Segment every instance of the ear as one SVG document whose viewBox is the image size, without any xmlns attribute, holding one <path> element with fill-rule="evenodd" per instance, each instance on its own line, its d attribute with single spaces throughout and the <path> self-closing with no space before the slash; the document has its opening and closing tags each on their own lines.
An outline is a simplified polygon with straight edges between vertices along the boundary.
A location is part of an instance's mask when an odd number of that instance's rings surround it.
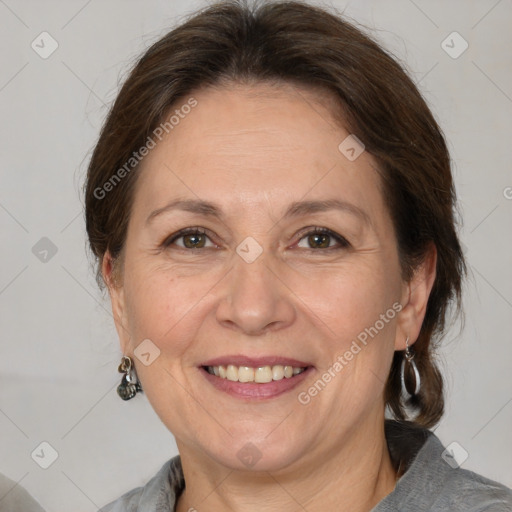
<svg viewBox="0 0 512 512">
<path fill-rule="evenodd" d="M 109 250 L 103 255 L 101 270 L 104 281 L 108 289 L 111 302 L 112 312 L 121 347 L 123 354 L 126 354 L 129 347 L 129 343 L 130 339 L 127 321 L 126 307 L 124 289 L 118 268 L 117 269 Z"/>
<path fill-rule="evenodd" d="M 437 251 L 434 243 L 431 243 L 423 262 L 416 270 L 411 280 L 407 283 L 403 283 L 401 302 L 403 308 L 398 315 L 397 326 L 397 333 L 395 341 L 395 350 L 406 350 L 406 338 L 409 337 L 409 345 L 412 345 L 418 338 L 425 315 L 428 301 L 436 276 Z"/>
</svg>

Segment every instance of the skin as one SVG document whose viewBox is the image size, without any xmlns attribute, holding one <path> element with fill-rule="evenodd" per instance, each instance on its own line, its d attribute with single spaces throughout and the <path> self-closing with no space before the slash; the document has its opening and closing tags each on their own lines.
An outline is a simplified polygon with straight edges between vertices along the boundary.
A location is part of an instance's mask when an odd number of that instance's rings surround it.
<svg viewBox="0 0 512 512">
<path fill-rule="evenodd" d="M 395 350 L 404 350 L 407 335 L 411 346 L 418 336 L 435 276 L 435 248 L 430 252 L 410 283 L 401 279 L 394 228 L 382 196 L 376 161 L 365 151 L 352 163 L 337 148 L 350 133 L 332 119 L 333 99 L 325 93 L 283 84 L 278 86 L 260 83 L 251 85 L 230 84 L 193 93 L 199 104 L 142 161 L 122 259 L 122 279 L 112 279 L 113 264 L 108 252 L 101 267 L 109 289 L 122 352 L 133 357 L 142 386 L 155 411 L 175 437 L 182 461 L 187 488 L 178 501 L 177 512 L 193 507 L 199 511 L 308 510 L 368 511 L 394 488 L 396 477 L 385 442 L 383 390 Z M 286 356 L 311 363 L 315 368 L 299 388 L 268 400 L 245 400 L 223 393 L 210 384 L 198 368 L 205 360 L 229 354 Z M 297 401 L 298 392 L 306 390 L 347 350 L 360 332 L 371 326 L 397 301 L 403 308 L 306 406 Z M 282 217 L 290 202 L 323 199 L 339 198 L 367 212 L 369 223 L 345 211 L 333 210 L 286 219 Z M 224 213 L 223 220 L 175 209 L 146 221 L 151 212 L 178 197 L 216 202 Z M 200 249 L 183 247 L 190 235 L 164 247 L 163 242 L 182 228 L 202 227 L 208 235 L 199 238 Z M 237 246 L 248 236 L 254 237 L 264 252 L 250 265 L 236 253 Z M 327 228 L 346 238 L 351 246 L 343 247 L 333 238 L 327 238 L 326 247 L 307 238 L 312 226 Z M 146 367 L 132 353 L 143 339 L 149 339 L 160 349 L 160 355 Z M 250 468 L 236 455 L 249 442 L 262 457 Z"/>
</svg>

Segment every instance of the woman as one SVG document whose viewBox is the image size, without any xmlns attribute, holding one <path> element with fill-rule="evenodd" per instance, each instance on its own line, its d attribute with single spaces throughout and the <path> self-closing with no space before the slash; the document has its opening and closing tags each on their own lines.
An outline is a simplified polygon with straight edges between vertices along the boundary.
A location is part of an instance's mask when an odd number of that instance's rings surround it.
<svg viewBox="0 0 512 512">
<path fill-rule="evenodd" d="M 466 269 L 454 222 L 456 200 L 445 139 L 419 92 L 397 62 L 354 26 L 322 9 L 297 2 L 265 3 L 252 8 L 239 2 L 221 2 L 201 11 L 157 42 L 142 56 L 124 85 L 106 121 L 89 165 L 86 189 L 86 223 L 91 247 L 98 260 L 98 282 L 108 287 L 122 351 L 120 397 L 130 399 L 143 390 L 162 421 L 175 436 L 180 455 L 170 460 L 146 486 L 131 490 L 102 511 L 334 510 L 349 511 L 428 510 L 511 510 L 511 489 L 460 468 L 430 430 L 443 414 L 443 381 L 435 362 L 435 343 L 441 336 L 451 302 L 460 306 L 461 284 Z"/>
</svg>

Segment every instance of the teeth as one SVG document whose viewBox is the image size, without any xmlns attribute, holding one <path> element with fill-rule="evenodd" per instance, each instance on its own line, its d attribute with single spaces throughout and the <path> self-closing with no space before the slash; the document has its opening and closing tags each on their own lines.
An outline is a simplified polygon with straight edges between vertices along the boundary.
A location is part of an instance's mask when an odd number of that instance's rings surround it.
<svg viewBox="0 0 512 512">
<path fill-rule="evenodd" d="M 307 368 L 301 367 L 294 367 L 286 365 L 263 366 L 255 368 L 244 366 L 238 367 L 234 365 L 222 366 L 211 366 L 207 367 L 207 371 L 211 374 L 231 381 L 246 382 L 267 383 L 280 380 L 284 378 L 290 378 L 303 372 Z"/>
<path fill-rule="evenodd" d="M 229 365 L 227 366 L 226 375 L 227 379 L 231 381 L 238 381 L 238 368 L 233 365 Z"/>
<path fill-rule="evenodd" d="M 275 380 L 280 380 L 284 378 L 284 367 L 280 365 L 277 365 L 272 367 L 272 379 Z"/>
<path fill-rule="evenodd" d="M 239 367 L 238 370 L 238 381 L 241 382 L 251 382 L 255 380 L 255 372 L 253 368 L 247 367 Z"/>
<path fill-rule="evenodd" d="M 263 366 L 265 367 L 260 367 L 255 370 L 254 373 L 254 381 L 258 383 L 267 383 L 273 380 L 272 368 L 269 366 Z"/>
</svg>

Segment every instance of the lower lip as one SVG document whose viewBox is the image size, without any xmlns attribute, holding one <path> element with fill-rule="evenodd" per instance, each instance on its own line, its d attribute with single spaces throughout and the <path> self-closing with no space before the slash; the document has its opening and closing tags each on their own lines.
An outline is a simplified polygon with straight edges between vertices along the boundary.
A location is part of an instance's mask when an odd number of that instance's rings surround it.
<svg viewBox="0 0 512 512">
<path fill-rule="evenodd" d="M 276 397 L 290 391 L 304 381 L 313 370 L 313 367 L 308 367 L 301 373 L 289 378 L 284 378 L 280 380 L 267 383 L 243 383 L 236 381 L 231 381 L 211 374 L 204 368 L 200 366 L 200 371 L 211 384 L 217 389 L 237 398 L 256 400 L 263 400 Z"/>
</svg>

